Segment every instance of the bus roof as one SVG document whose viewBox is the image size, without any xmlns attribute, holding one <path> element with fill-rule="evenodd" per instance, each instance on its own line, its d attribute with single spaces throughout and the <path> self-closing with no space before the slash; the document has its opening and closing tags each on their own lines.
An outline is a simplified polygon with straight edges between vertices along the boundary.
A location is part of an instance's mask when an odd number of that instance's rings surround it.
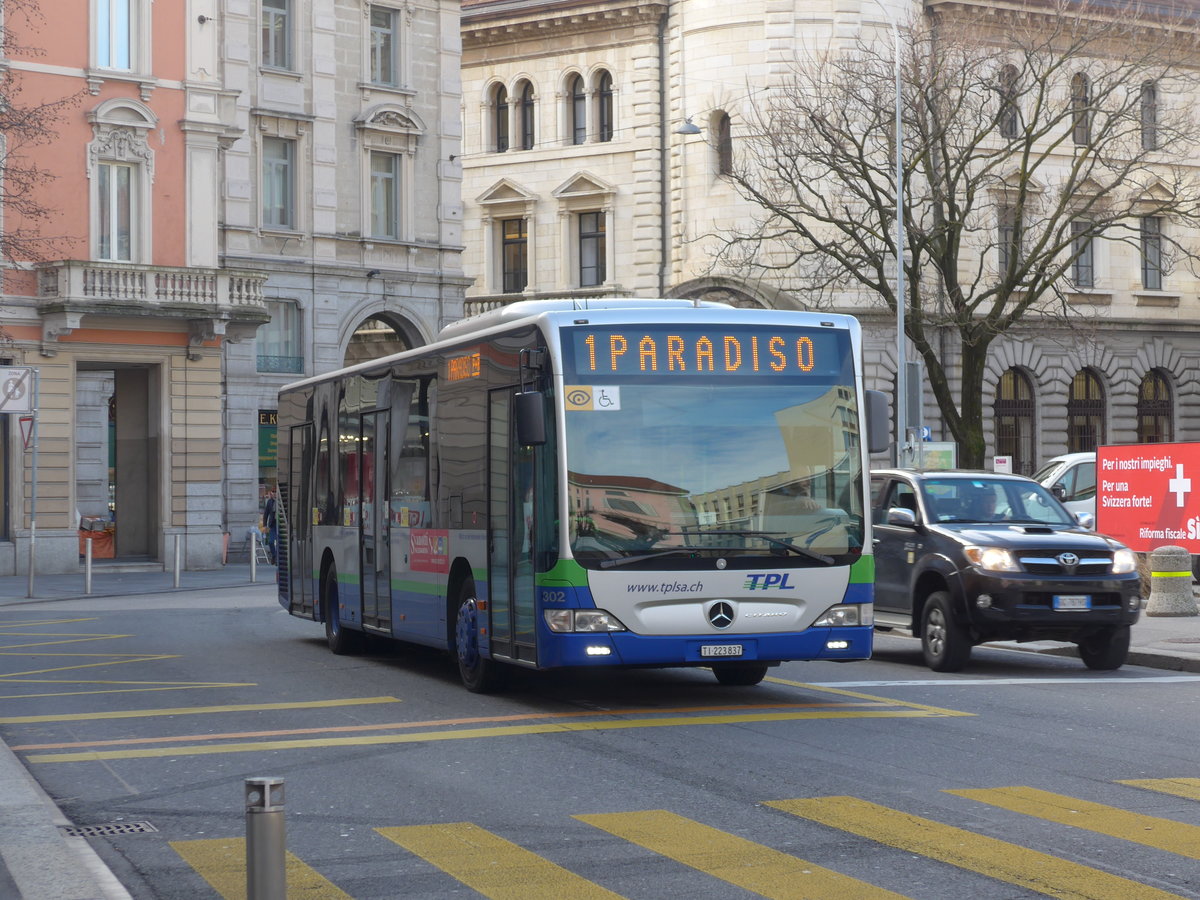
<svg viewBox="0 0 1200 900">
<path fill-rule="evenodd" d="M 709 301 L 697 301 L 679 298 L 610 298 L 580 299 L 564 298 L 520 301 L 496 307 L 449 324 L 440 331 L 437 337 L 438 341 L 452 339 L 495 326 L 508 324 L 547 312 L 619 309 L 700 307 L 731 308 L 728 304 Z"/>
</svg>

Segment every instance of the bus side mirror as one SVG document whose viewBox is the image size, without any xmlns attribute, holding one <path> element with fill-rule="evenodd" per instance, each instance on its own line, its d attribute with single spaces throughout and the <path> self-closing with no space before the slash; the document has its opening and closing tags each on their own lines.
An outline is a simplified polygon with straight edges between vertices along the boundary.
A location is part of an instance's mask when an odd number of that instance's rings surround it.
<svg viewBox="0 0 1200 900">
<path fill-rule="evenodd" d="M 865 422 L 868 452 L 872 454 L 886 452 L 890 447 L 890 436 L 888 402 L 886 393 L 874 390 L 865 390 L 866 412 Z"/>
<path fill-rule="evenodd" d="M 523 446 L 538 446 L 546 444 L 546 427 L 544 397 L 541 391 L 526 391 L 515 394 L 515 409 L 516 427 L 518 443 Z"/>
</svg>

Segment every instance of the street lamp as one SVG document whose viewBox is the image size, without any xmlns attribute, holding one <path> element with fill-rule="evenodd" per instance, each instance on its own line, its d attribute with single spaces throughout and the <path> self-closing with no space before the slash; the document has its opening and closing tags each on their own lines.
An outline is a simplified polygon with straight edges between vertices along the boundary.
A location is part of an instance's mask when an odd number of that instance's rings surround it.
<svg viewBox="0 0 1200 900">
<path fill-rule="evenodd" d="M 903 134 L 902 111 L 901 49 L 898 23 L 879 0 L 874 0 L 891 26 L 893 43 L 895 95 L 894 99 L 895 143 L 896 228 L 894 239 L 896 270 L 897 371 L 896 378 L 897 395 L 896 412 L 897 450 L 897 465 L 903 465 L 905 446 L 907 442 L 907 376 L 903 255 L 904 239 L 903 196 Z"/>
</svg>

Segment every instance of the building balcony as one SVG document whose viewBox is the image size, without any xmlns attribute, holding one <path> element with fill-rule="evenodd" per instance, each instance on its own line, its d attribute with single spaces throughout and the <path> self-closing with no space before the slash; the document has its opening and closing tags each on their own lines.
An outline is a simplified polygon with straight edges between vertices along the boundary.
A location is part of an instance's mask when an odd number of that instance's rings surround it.
<svg viewBox="0 0 1200 900">
<path fill-rule="evenodd" d="M 132 263 L 61 260 L 38 264 L 37 308 L 42 321 L 44 354 L 57 338 L 83 326 L 83 318 L 150 317 L 188 321 L 190 346 L 197 347 L 219 336 L 232 343 L 251 335 L 271 318 L 262 293 L 268 274 L 251 270 L 137 265 Z"/>
</svg>

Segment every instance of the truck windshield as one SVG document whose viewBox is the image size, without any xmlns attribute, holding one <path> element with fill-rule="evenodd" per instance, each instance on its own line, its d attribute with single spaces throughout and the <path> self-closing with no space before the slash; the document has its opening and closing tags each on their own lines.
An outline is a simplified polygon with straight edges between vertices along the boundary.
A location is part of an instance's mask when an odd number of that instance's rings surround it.
<svg viewBox="0 0 1200 900">
<path fill-rule="evenodd" d="M 576 560 L 588 567 L 687 568 L 702 558 L 759 559 L 770 557 L 776 566 L 816 567 L 853 562 L 862 551 L 863 531 L 858 415 L 852 383 L 806 385 L 790 379 L 675 383 L 615 378 L 599 384 L 565 388 L 570 542 Z"/>
</svg>

